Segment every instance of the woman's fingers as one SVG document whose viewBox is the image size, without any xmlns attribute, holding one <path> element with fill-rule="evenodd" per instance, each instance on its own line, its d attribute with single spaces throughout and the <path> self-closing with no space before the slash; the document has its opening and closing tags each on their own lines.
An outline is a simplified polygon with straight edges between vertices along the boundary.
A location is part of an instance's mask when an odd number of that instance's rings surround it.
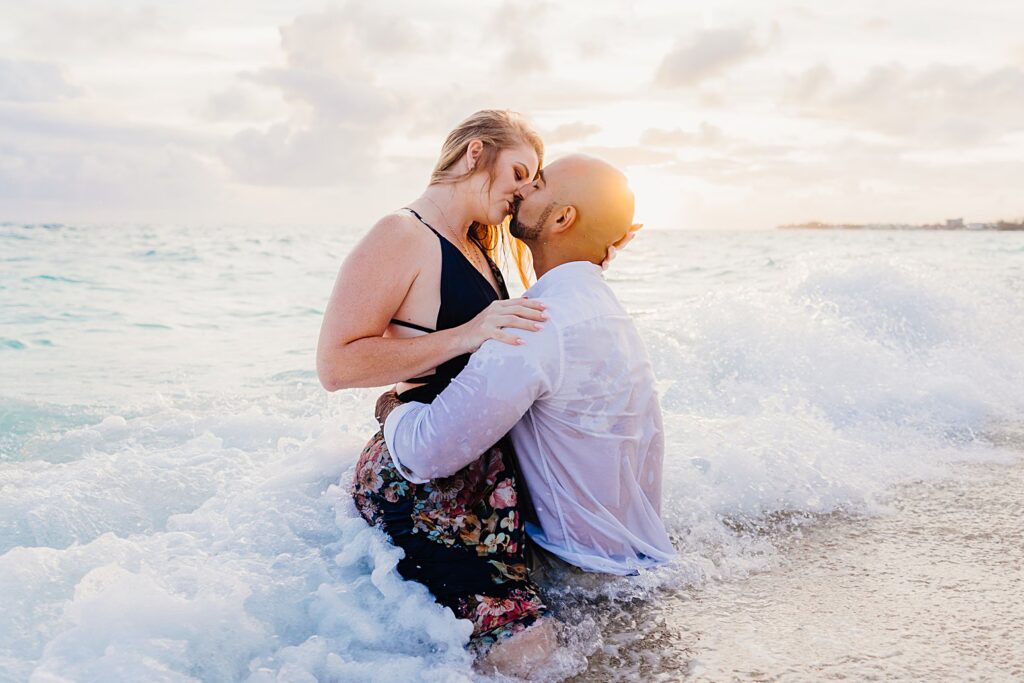
<svg viewBox="0 0 1024 683">
<path fill-rule="evenodd" d="M 505 315 L 497 318 L 496 321 L 499 328 L 515 328 L 527 330 L 540 330 L 542 326 L 531 320 L 524 319 L 514 315 Z"/>
<path fill-rule="evenodd" d="M 508 315 L 513 315 L 536 321 L 543 321 L 547 320 L 547 316 L 545 312 L 535 309 L 522 306 L 507 307 L 504 313 Z"/>
<path fill-rule="evenodd" d="M 524 297 L 510 299 L 498 302 L 506 306 L 523 306 L 539 310 L 543 310 L 547 307 L 542 302 Z"/>
<path fill-rule="evenodd" d="M 623 249 L 627 245 L 635 238 L 635 232 L 629 232 L 623 237 L 612 245 L 612 248 L 619 250 Z"/>
<path fill-rule="evenodd" d="M 608 247 L 605 258 L 601 265 L 602 270 L 606 270 L 619 251 L 625 248 L 634 238 L 637 231 L 643 227 L 643 224 L 632 224 L 625 235 Z"/>
<path fill-rule="evenodd" d="M 521 345 L 525 343 L 519 338 L 509 333 L 498 330 L 491 338 L 510 345 Z"/>
<path fill-rule="evenodd" d="M 627 245 L 635 238 L 636 234 L 643 226 L 643 224 L 632 224 L 626 234 L 621 238 L 612 244 L 613 247 L 619 250 L 623 249 Z"/>
<path fill-rule="evenodd" d="M 533 331 L 541 329 L 539 323 L 546 320 L 545 306 L 542 302 L 529 299 L 525 296 L 515 299 L 494 301 L 471 321 L 463 326 L 464 332 L 459 341 L 460 347 L 469 353 L 476 351 L 485 340 L 494 339 L 510 345 L 520 345 L 525 342 L 508 332 L 503 332 L 501 328 L 515 328 Z"/>
<path fill-rule="evenodd" d="M 606 256 L 604 260 L 601 265 L 602 270 L 607 270 L 611 262 L 615 257 L 617 253 L 617 250 L 615 246 L 610 246 L 606 252 Z"/>
</svg>

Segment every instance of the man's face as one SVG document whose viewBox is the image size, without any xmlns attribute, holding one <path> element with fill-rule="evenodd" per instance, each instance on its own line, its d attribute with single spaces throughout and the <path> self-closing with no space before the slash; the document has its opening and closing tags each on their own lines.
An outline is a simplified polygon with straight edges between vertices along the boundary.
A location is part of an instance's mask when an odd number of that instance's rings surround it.
<svg viewBox="0 0 1024 683">
<path fill-rule="evenodd" d="M 552 190 L 549 184 L 552 179 L 542 169 L 533 183 L 524 186 L 517 192 L 518 196 L 513 208 L 512 219 L 510 223 L 510 231 L 513 236 L 524 241 L 534 241 L 539 239 L 547 225 L 552 212 L 559 206 L 554 200 Z"/>
</svg>

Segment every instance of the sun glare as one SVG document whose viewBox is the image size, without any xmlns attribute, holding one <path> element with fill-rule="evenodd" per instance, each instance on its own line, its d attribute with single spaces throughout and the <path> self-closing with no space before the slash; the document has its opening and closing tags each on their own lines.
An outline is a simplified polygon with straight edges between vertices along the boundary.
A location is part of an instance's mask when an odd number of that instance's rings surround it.
<svg viewBox="0 0 1024 683">
<path fill-rule="evenodd" d="M 625 169 L 636 200 L 635 221 L 642 223 L 648 228 L 660 229 L 685 227 L 685 205 L 682 199 L 683 181 L 679 177 L 675 177 L 651 168 L 636 167 Z"/>
</svg>

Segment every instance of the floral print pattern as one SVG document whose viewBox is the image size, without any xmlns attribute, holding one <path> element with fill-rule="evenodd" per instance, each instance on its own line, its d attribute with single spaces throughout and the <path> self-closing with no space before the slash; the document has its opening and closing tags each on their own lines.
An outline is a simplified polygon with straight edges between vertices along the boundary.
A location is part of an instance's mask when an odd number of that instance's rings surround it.
<svg viewBox="0 0 1024 683">
<path fill-rule="evenodd" d="M 417 485 L 403 478 L 394 465 L 381 432 L 377 433 L 363 450 L 355 471 L 353 494 L 358 509 L 366 521 L 382 528 L 399 545 L 406 549 L 407 563 L 398 565 L 405 578 L 424 582 L 439 601 L 452 609 L 458 617 L 472 620 L 474 646 L 484 645 L 523 630 L 548 611 L 530 580 L 524 555 L 526 538 L 518 505 L 516 474 L 511 464 L 512 451 L 510 441 L 504 440 L 456 474 Z M 459 573 L 478 588 L 459 591 Z M 410 542 L 411 536 L 431 542 L 425 547 Z M 450 552 L 450 560 L 437 561 L 438 553 Z M 424 558 L 413 557 L 419 551 Z M 487 590 L 478 590 L 482 582 Z"/>
</svg>

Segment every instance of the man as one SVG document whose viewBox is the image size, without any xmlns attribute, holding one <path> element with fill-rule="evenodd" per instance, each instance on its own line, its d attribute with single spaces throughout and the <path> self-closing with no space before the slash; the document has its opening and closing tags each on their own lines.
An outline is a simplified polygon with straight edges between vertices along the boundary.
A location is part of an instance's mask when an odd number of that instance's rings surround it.
<svg viewBox="0 0 1024 683">
<path fill-rule="evenodd" d="M 520 347 L 488 341 L 473 355 L 468 365 L 431 404 L 408 403 L 398 406 L 386 418 L 383 435 L 398 471 L 415 484 L 456 473 L 510 431 L 537 520 L 525 528 L 536 545 L 586 571 L 625 575 L 669 561 L 675 555 L 660 518 L 661 474 L 664 445 L 661 416 L 651 368 L 636 327 L 602 278 L 600 265 L 611 245 L 630 233 L 634 203 L 624 175 L 603 161 L 575 155 L 550 164 L 516 204 L 511 232 L 530 247 L 538 280 L 525 294 L 546 304 L 548 319 L 539 332 L 513 331 L 525 342 Z"/>
</svg>

